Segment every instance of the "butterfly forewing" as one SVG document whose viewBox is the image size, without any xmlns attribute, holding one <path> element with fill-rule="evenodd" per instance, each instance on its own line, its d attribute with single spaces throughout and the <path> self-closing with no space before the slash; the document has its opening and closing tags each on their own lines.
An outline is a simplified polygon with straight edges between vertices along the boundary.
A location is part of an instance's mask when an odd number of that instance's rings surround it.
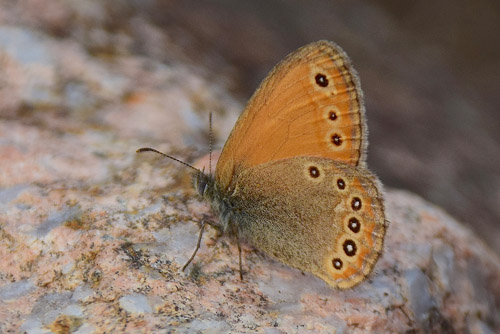
<svg viewBox="0 0 500 334">
<path fill-rule="evenodd" d="M 326 157 L 354 166 L 363 165 L 366 143 L 364 109 L 359 82 L 347 56 L 340 48 L 331 42 L 319 41 L 301 48 L 291 54 L 275 67 L 256 92 L 241 115 L 225 145 L 217 166 L 216 176 L 223 190 L 228 186 L 236 170 L 253 166 L 267 162 L 297 156 L 309 156 Z"/>
</svg>

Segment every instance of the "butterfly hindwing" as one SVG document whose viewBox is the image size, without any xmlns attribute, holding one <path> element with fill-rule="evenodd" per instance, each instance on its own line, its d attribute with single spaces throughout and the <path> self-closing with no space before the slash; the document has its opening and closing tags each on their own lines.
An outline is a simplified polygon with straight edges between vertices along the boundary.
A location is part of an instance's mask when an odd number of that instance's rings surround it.
<svg viewBox="0 0 500 334">
<path fill-rule="evenodd" d="M 349 288 L 361 282 L 371 271 L 382 249 L 385 230 L 384 210 L 382 199 L 375 176 L 363 168 L 354 168 L 344 163 L 325 158 L 305 157 L 294 157 L 261 164 L 247 169 L 238 176 L 231 202 L 241 212 L 233 217 L 239 228 L 241 235 L 260 250 L 288 265 L 313 274 L 321 278 L 334 288 Z"/>
</svg>

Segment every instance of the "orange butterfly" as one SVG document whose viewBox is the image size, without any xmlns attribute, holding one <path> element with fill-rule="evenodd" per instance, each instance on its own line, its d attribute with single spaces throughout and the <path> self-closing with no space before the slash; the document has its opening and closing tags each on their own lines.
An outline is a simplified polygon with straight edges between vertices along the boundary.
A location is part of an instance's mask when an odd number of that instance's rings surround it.
<svg viewBox="0 0 500 334">
<path fill-rule="evenodd" d="M 223 231 L 244 239 L 262 251 L 288 265 L 316 275 L 335 288 L 349 288 L 361 282 L 369 275 L 382 251 L 386 227 L 380 182 L 365 166 L 367 134 L 362 93 L 358 77 L 347 56 L 340 47 L 329 41 L 319 41 L 302 47 L 289 55 L 275 67 L 254 94 L 233 129 L 219 158 L 214 176 L 198 171 L 194 174 L 194 185 L 199 194 L 211 203 L 213 210 L 219 215 Z M 146 148 L 138 151 L 153 150 Z"/>
</svg>

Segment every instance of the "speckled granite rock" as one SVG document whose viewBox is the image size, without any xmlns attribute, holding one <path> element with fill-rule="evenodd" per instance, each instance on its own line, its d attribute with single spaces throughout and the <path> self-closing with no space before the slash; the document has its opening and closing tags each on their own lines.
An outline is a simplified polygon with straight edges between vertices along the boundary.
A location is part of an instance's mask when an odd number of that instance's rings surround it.
<svg viewBox="0 0 500 334">
<path fill-rule="evenodd" d="M 265 333 L 428 333 L 494 333 L 499 327 L 500 264 L 497 258 L 476 238 L 443 212 L 413 195 L 400 191 L 388 191 L 388 217 L 391 222 L 384 255 L 370 280 L 350 291 L 333 291 L 318 279 L 282 265 L 249 248 L 244 248 L 245 279 L 240 281 L 237 272 L 237 250 L 233 243 L 225 239 L 214 242 L 214 231 L 208 231 L 194 265 L 185 274 L 178 271 L 190 254 L 197 237 L 196 220 L 208 209 L 182 190 L 171 190 L 180 171 L 155 159 L 154 168 L 138 156 L 126 166 L 110 168 L 109 178 L 97 182 L 89 176 L 87 181 L 64 177 L 52 182 L 30 183 L 31 174 L 20 173 L 21 169 L 14 169 L 8 176 L 26 178 L 18 185 L 3 187 L 0 196 L 2 200 L 0 255 L 0 324 L 0 332 L 55 333 L 73 332 L 82 333 L 126 331 L 131 332 L 224 333 L 260 332 Z M 47 157 L 57 142 L 46 141 L 45 146 Z M 1 132 L 13 135 L 17 128 L 12 127 Z M 79 160 L 78 156 L 68 156 L 64 159 Z M 106 157 L 98 165 L 110 163 Z"/>
<path fill-rule="evenodd" d="M 100 333 L 104 332 L 217 333 L 492 333 L 500 331 L 500 260 L 482 242 L 441 210 L 409 193 L 389 189 L 386 195 L 388 218 L 391 222 L 384 253 L 370 280 L 349 291 L 333 291 L 320 280 L 275 262 L 248 246 L 244 246 L 244 281 L 239 281 L 237 251 L 233 242 L 224 238 L 216 240 L 215 232 L 209 229 L 193 266 L 185 274 L 179 271 L 193 250 L 197 237 L 197 222 L 209 208 L 196 200 L 190 188 L 188 171 L 183 167 L 152 155 L 135 155 L 135 148 L 152 145 L 189 161 L 199 156 L 206 146 L 206 111 L 215 111 L 215 136 L 223 142 L 241 108 L 224 89 L 224 85 L 177 61 L 165 66 L 151 58 L 135 55 L 126 49 L 126 42 L 114 35 L 125 49 L 109 58 L 92 55 L 87 48 L 69 39 L 57 39 L 28 26 L 0 25 L 0 241 L 0 333 Z M 167 53 L 177 47 L 166 43 L 161 51 Z M 62 22 L 69 19 L 63 10 L 57 17 Z"/>
</svg>

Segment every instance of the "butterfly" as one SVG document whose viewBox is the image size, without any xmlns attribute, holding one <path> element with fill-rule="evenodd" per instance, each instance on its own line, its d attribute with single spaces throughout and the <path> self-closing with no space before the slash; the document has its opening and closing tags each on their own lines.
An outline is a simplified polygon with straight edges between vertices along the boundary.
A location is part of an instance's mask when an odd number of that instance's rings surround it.
<svg viewBox="0 0 500 334">
<path fill-rule="evenodd" d="M 223 232 L 235 236 L 238 242 L 241 238 L 261 251 L 287 265 L 312 274 L 322 279 L 333 288 L 346 289 L 359 284 L 371 273 L 382 251 L 386 226 L 381 185 L 377 178 L 366 166 L 367 130 L 363 97 L 358 76 L 345 52 L 331 41 L 318 41 L 302 47 L 288 55 L 269 74 L 256 91 L 241 114 L 224 146 L 213 175 L 198 171 L 193 174 L 193 183 L 198 194 L 210 203 L 214 212 L 218 215 Z M 204 224 L 197 243 L 199 247 Z M 186 266 L 196 254 L 197 248 Z M 240 252 L 240 275 L 241 271 L 241 247 Z M 138 151 L 154 150 L 145 148 Z"/>
</svg>

